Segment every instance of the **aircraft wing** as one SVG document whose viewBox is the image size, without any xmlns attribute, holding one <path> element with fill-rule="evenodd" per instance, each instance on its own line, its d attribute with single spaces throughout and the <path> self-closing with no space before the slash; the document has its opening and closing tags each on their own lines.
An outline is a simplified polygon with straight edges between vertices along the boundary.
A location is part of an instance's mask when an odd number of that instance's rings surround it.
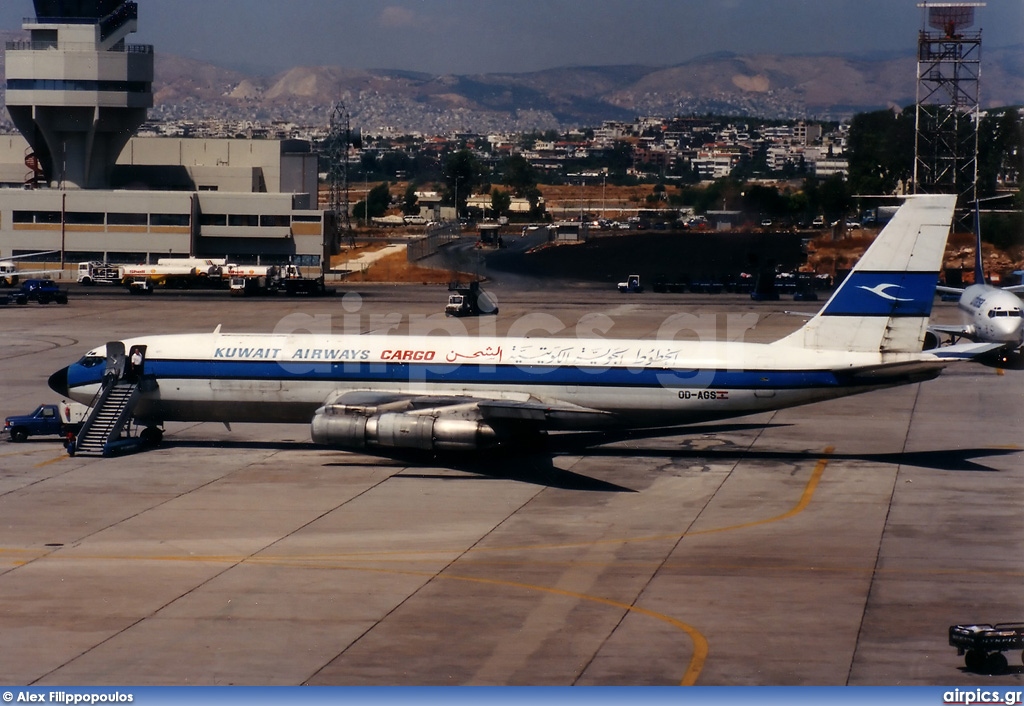
<svg viewBox="0 0 1024 706">
<path fill-rule="evenodd" d="M 18 270 L 11 274 L 16 275 L 21 278 L 31 277 L 38 275 L 49 275 L 60 269 L 55 267 L 47 270 L 36 270 L 30 271 Z"/>
<path fill-rule="evenodd" d="M 1024 293 L 1024 283 L 1019 285 L 1014 285 L 1001 288 L 1005 291 L 1010 292 L 1015 294 Z"/>
<path fill-rule="evenodd" d="M 12 256 L 2 258 L 6 261 L 12 261 L 33 258 L 37 258 L 44 255 L 48 255 L 58 253 L 58 250 L 52 250 L 48 251 L 41 251 Z"/>
<path fill-rule="evenodd" d="M 965 337 L 974 340 L 968 330 L 968 327 L 961 325 L 940 325 L 930 324 L 928 327 L 929 330 L 937 333 L 950 335 L 958 337 Z"/>
<path fill-rule="evenodd" d="M 530 395 L 504 396 L 499 392 L 464 392 L 448 395 L 420 394 L 379 390 L 356 390 L 333 394 L 316 412 L 311 423 L 311 437 L 315 443 L 360 448 L 367 446 L 414 448 L 429 450 L 475 449 L 499 443 L 520 443 L 534 433 L 557 429 L 580 430 L 598 428 L 613 416 L 602 411 L 562 402 L 538 399 Z"/>
<path fill-rule="evenodd" d="M 456 415 L 484 420 L 503 420 L 531 422 L 540 428 L 562 428 L 576 425 L 591 426 L 611 416 L 608 412 L 554 400 L 544 400 L 524 395 L 514 399 L 500 393 L 489 394 L 485 392 L 473 393 L 466 392 L 450 395 L 422 394 L 376 390 L 355 390 L 332 395 L 325 403 L 324 407 L 344 408 L 348 412 L 372 415 L 383 413 Z"/>
<path fill-rule="evenodd" d="M 963 294 L 964 290 L 963 288 L 959 288 L 951 287 L 943 285 L 936 285 L 935 289 L 937 293 L 946 294 Z"/>
</svg>

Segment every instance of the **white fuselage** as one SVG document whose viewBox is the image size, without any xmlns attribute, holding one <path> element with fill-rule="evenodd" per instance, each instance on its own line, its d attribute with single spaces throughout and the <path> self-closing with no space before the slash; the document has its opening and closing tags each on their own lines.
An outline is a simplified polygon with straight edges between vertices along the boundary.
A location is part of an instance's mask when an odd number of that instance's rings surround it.
<svg viewBox="0 0 1024 706">
<path fill-rule="evenodd" d="M 928 353 L 885 355 L 886 364 L 905 359 L 912 373 L 892 372 L 880 377 L 856 374 L 883 363 L 883 354 L 810 350 L 775 344 L 579 339 L 483 339 L 479 338 L 247 334 L 215 333 L 143 337 L 124 341 L 125 350 L 145 345 L 145 372 L 156 384 L 143 392 L 136 415 L 149 422 L 190 421 L 308 423 L 319 405 L 336 393 L 365 390 L 420 395 L 469 395 L 474 398 L 578 406 L 607 413 L 605 417 L 567 415 L 566 428 L 605 426 L 653 426 L 725 418 L 808 403 L 912 381 L 935 375 L 944 363 Z M 100 387 L 105 347 L 99 347 L 68 369 L 67 395 L 88 404 Z"/>
</svg>

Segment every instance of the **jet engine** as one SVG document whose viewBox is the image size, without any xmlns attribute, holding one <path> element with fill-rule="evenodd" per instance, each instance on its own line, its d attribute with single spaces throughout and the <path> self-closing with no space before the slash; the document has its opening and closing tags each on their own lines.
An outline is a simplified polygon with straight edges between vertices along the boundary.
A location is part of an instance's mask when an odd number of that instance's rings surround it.
<svg viewBox="0 0 1024 706">
<path fill-rule="evenodd" d="M 405 448 L 427 450 L 475 450 L 498 446 L 498 435 L 490 425 L 476 420 L 439 417 L 426 414 L 386 413 L 367 415 L 356 409 L 342 405 L 321 407 L 311 422 L 311 435 L 313 443 L 354 448 L 376 447 Z"/>
</svg>

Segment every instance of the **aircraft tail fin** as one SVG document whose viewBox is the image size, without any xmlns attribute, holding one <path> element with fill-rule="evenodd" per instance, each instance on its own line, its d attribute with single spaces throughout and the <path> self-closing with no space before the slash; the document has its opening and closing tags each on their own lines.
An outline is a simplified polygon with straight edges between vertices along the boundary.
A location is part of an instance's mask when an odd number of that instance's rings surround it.
<svg viewBox="0 0 1024 706">
<path fill-rule="evenodd" d="M 985 284 L 986 281 L 983 264 L 983 255 L 980 226 L 980 211 L 977 199 L 974 205 L 975 209 L 974 216 L 974 221 L 976 240 L 975 267 L 974 268 L 974 284 Z"/>
<path fill-rule="evenodd" d="M 821 310 L 799 330 L 780 340 L 777 344 L 810 349 L 879 352 L 921 352 L 956 201 L 955 195 L 919 195 L 909 197 Z"/>
</svg>

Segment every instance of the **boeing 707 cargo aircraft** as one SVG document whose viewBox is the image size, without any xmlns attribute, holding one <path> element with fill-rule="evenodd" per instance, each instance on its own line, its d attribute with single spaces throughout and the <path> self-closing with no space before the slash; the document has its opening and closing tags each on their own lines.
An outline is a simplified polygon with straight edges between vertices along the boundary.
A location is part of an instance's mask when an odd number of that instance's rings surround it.
<svg viewBox="0 0 1024 706">
<path fill-rule="evenodd" d="M 174 421 L 309 423 L 315 443 L 350 448 L 480 449 L 519 442 L 550 430 L 655 428 L 727 418 L 815 402 L 933 378 L 953 360 L 968 358 L 993 346 L 971 344 L 921 351 L 955 204 L 954 195 L 910 196 L 820 312 L 795 333 L 773 343 L 654 340 L 442 337 L 375 335 L 256 334 L 220 332 L 147 336 L 101 345 L 49 379 L 52 390 L 89 405 L 121 372 L 110 362 L 127 351 L 144 354 L 131 414 L 157 438 L 161 424 Z"/>
</svg>

